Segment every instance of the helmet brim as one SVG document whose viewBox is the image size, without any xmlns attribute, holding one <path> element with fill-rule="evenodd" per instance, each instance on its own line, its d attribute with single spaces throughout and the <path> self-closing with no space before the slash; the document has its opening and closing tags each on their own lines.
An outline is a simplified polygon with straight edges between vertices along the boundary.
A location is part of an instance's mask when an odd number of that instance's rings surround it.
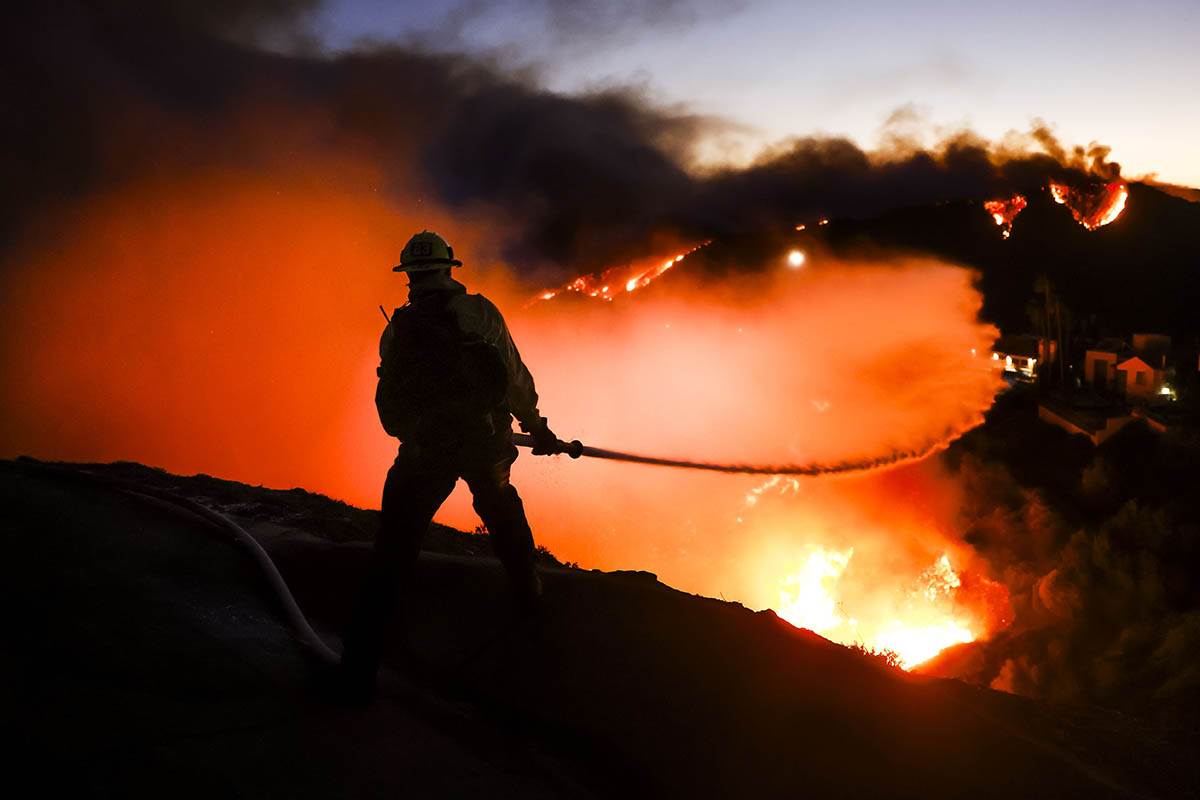
<svg viewBox="0 0 1200 800">
<path fill-rule="evenodd" d="M 462 267 L 462 260 L 452 259 L 425 259 L 423 260 L 417 260 L 404 264 L 395 265 L 392 269 L 393 272 L 412 272 L 429 271 L 447 268 L 448 267 Z"/>
</svg>

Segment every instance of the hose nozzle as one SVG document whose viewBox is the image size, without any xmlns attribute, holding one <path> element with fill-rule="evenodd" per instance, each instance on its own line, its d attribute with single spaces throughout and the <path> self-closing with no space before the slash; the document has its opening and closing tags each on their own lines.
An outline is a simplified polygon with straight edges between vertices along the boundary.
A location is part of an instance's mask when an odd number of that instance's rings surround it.
<svg viewBox="0 0 1200 800">
<path fill-rule="evenodd" d="M 555 454 L 565 454 L 574 459 L 580 458 L 585 452 L 585 447 L 579 440 L 565 441 L 557 438 L 555 448 Z M 526 433 L 513 433 L 513 439 L 514 443 L 520 446 L 529 447 L 533 448 L 537 444 L 532 436 Z"/>
</svg>

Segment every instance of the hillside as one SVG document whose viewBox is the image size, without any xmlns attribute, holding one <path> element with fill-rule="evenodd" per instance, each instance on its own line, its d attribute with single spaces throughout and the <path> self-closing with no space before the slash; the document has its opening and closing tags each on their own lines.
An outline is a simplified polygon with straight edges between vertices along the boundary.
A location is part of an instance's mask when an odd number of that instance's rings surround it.
<svg viewBox="0 0 1200 800">
<path fill-rule="evenodd" d="M 649 292 L 667 291 L 682 273 L 716 276 L 778 270 L 787 250 L 796 246 L 808 252 L 808 267 L 817 270 L 828 256 L 856 259 L 889 258 L 898 255 L 932 256 L 978 270 L 984 301 L 981 316 L 1009 333 L 1031 329 L 1026 304 L 1034 297 L 1034 279 L 1046 275 L 1069 309 L 1080 332 L 1091 336 L 1124 335 L 1134 331 L 1167 332 L 1190 345 L 1200 332 L 1194 310 L 1200 302 L 1200 282 L 1193 278 L 1200 264 L 1200 205 L 1150 184 L 1132 183 L 1124 210 L 1113 222 L 1089 231 L 1076 222 L 1068 208 L 1053 201 L 1045 186 L 1027 194 L 1027 205 L 1015 218 L 1008 239 L 983 206 L 986 197 L 962 197 L 933 204 L 904 207 L 869 216 L 832 218 L 822 225 L 808 218 L 803 230 L 760 226 L 742 231 L 713 230 L 709 244 L 688 257 L 685 268 L 665 274 Z"/>
<path fill-rule="evenodd" d="M 1189 766 L 1196 750 L 1124 715 L 1092 709 L 1053 707 L 955 682 L 907 675 L 780 621 L 774 614 L 674 591 L 646 573 L 603 573 L 546 565 L 547 604 L 539 623 L 516 623 L 508 613 L 498 564 L 476 553 L 424 553 L 414 591 L 410 649 L 395 649 L 378 706 L 362 714 L 325 707 L 308 690 L 312 664 L 279 620 L 274 603 L 248 559 L 213 535 L 200 519 L 133 496 L 46 474 L 36 462 L 18 461 L 0 467 L 4 505 L 6 615 L 17 691 L 13 727 L 23 733 L 22 765 L 45 786 L 99 795 L 354 797 L 407 793 L 440 796 L 580 796 L 663 792 L 683 796 L 758 796 L 800 792 L 814 796 L 979 797 L 1178 797 L 1196 793 Z M 277 492 L 203 478 L 184 479 L 128 464 L 94 469 L 172 488 L 236 517 L 268 548 L 318 630 L 336 632 L 365 559 L 371 514 L 301 491 Z M 479 542 L 475 536 L 445 532 L 430 543 L 443 550 Z"/>
</svg>

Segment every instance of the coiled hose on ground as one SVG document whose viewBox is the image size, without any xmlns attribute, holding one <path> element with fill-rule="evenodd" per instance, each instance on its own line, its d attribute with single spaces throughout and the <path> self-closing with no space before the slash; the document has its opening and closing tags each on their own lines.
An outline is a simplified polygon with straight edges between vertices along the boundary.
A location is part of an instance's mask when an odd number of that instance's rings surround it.
<svg viewBox="0 0 1200 800">
<path fill-rule="evenodd" d="M 227 516 L 196 501 L 170 492 L 102 475 L 83 469 L 44 464 L 26 465 L 33 466 L 33 471 L 57 478 L 72 480 L 117 491 L 130 496 L 155 500 L 200 518 L 227 535 L 226 542 L 242 550 L 253 560 L 279 602 L 287 621 L 299 641 L 321 660 L 330 663 L 337 663 L 341 657 L 314 631 L 272 559 L 250 533 Z"/>
</svg>

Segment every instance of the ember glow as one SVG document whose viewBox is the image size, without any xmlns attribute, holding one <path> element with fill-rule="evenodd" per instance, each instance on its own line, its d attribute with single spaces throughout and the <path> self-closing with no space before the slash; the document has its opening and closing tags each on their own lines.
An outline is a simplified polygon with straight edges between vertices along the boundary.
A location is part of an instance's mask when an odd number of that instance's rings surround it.
<svg viewBox="0 0 1200 800">
<path fill-rule="evenodd" d="M 877 649 L 897 654 L 901 668 L 909 670 L 922 664 L 953 645 L 964 644 L 975 640 L 976 636 L 969 628 L 958 622 L 952 620 L 943 623 L 917 627 L 907 626 L 900 621 L 876 635 Z"/>
<path fill-rule="evenodd" d="M 1126 184 L 1116 181 L 1090 191 L 1074 188 L 1065 184 L 1051 181 L 1048 187 L 1054 201 L 1069 208 L 1076 221 L 1090 231 L 1111 223 L 1119 217 L 1126 205 L 1128 198 L 1128 188 Z"/>
<path fill-rule="evenodd" d="M 991 216 L 997 225 L 1001 227 L 1003 238 L 1008 239 L 1011 234 L 1014 220 L 1017 216 L 1027 205 L 1027 199 L 1022 195 L 1016 194 L 1009 198 L 992 200 L 984 202 L 984 208 Z"/>
</svg>

